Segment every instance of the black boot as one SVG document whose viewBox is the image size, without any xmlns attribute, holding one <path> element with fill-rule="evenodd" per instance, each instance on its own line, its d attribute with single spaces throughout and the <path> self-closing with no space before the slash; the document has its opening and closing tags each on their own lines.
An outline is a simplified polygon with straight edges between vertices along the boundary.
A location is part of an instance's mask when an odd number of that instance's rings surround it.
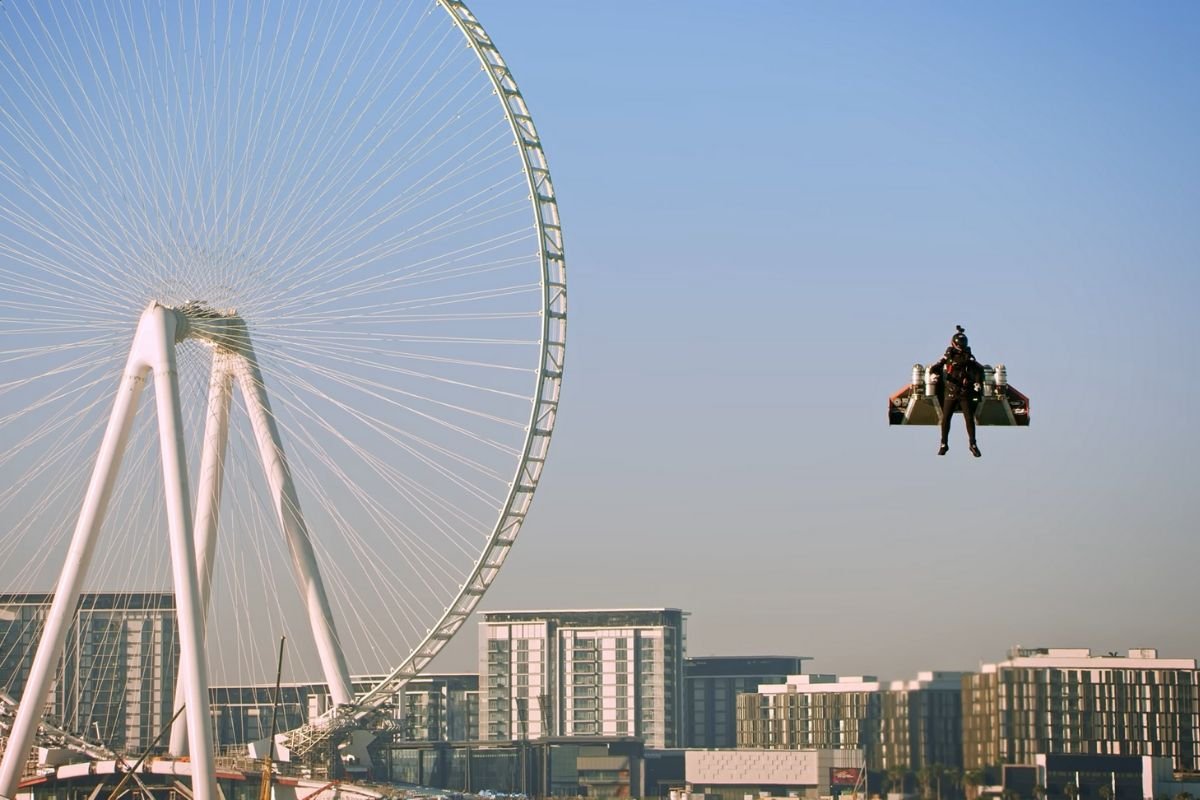
<svg viewBox="0 0 1200 800">
<path fill-rule="evenodd" d="M 941 456 L 945 455 L 948 451 L 948 444 L 944 442 L 940 445 L 937 455 Z"/>
<path fill-rule="evenodd" d="M 975 442 L 971 442 L 969 446 L 970 451 L 974 457 L 978 458 L 981 457 L 981 452 Z"/>
</svg>

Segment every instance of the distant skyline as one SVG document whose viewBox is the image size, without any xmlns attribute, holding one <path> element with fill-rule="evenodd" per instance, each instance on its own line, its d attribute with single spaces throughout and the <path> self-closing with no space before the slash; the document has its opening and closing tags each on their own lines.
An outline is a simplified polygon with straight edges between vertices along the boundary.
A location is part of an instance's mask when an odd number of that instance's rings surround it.
<svg viewBox="0 0 1200 800">
<path fill-rule="evenodd" d="M 1186 402 L 1199 390 L 1200 270 L 1200 8 L 1190 4 L 815 5 L 778 2 L 584 5 L 529 1 L 473 3 L 513 70 L 538 124 L 556 182 L 566 235 L 571 302 L 563 405 L 545 476 L 527 526 L 482 608 L 677 606 L 689 611 L 690 654 L 805 654 L 813 671 L 905 678 L 922 669 L 970 669 L 1000 659 L 1011 646 L 1087 646 L 1098 652 L 1154 645 L 1167 657 L 1200 657 L 1195 566 L 1200 560 L 1194 460 L 1200 441 Z M 958 424 L 947 457 L 937 458 L 934 429 L 887 429 L 885 399 L 907 381 L 912 363 L 936 360 L 957 324 L 963 324 L 981 361 L 1007 364 L 1010 381 L 1032 398 L 1032 426 L 1026 430 L 981 429 L 982 460 L 970 459 Z M 433 668 L 472 667 L 475 638 L 467 632 Z"/>
</svg>

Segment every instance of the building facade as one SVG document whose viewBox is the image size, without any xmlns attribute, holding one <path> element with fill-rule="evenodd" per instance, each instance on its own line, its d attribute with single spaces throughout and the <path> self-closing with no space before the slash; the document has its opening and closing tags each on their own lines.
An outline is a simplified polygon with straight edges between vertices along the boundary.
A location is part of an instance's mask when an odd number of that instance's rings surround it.
<svg viewBox="0 0 1200 800">
<path fill-rule="evenodd" d="M 969 769 L 986 769 L 1008 764 L 1033 764 L 1038 754 L 1120 755 L 1169 757 L 1177 771 L 1200 771 L 1200 700 L 1196 691 L 1200 676 L 1195 659 L 1163 659 L 1152 649 L 1131 649 L 1125 657 L 1116 654 L 1094 655 L 1087 649 L 1032 648 L 1014 650 L 1007 661 L 983 665 L 980 673 L 966 676 L 963 681 L 964 766 Z"/>
<path fill-rule="evenodd" d="M 401 739 L 405 741 L 448 742 L 475 741 L 479 739 L 479 676 L 475 674 L 448 674 L 444 675 L 423 675 L 408 681 L 398 698 L 397 716 L 401 729 Z"/>
<path fill-rule="evenodd" d="M 600 798 L 659 797 L 659 784 L 680 785 L 683 780 L 682 758 L 676 759 L 677 767 L 666 774 L 659 758 L 649 757 L 642 741 L 636 737 L 598 738 L 577 736 L 541 739 L 537 743 L 524 740 L 501 742 L 405 742 L 392 745 L 386 757 L 391 782 L 469 793 L 516 794 L 531 797 L 577 797 Z"/>
<path fill-rule="evenodd" d="M 863 753 L 855 749 L 808 750 L 774 751 L 736 749 L 730 750 L 685 750 L 685 792 L 671 792 L 670 797 L 681 800 L 687 797 L 701 796 L 718 800 L 742 800 L 748 797 L 792 797 L 816 800 L 840 793 L 864 795 Z"/>
<path fill-rule="evenodd" d="M 956 672 L 919 672 L 915 680 L 891 682 L 883 695 L 880 737 L 880 769 L 902 768 L 914 772 L 933 765 L 958 769 L 962 767 L 962 683 L 966 673 Z"/>
<path fill-rule="evenodd" d="M 269 738 L 273 718 L 275 732 L 283 733 L 315 719 L 331 708 L 332 700 L 325 683 L 281 683 L 277 704 L 274 685 L 215 686 L 210 689 L 215 737 L 220 748 L 240 751 L 246 744 Z M 479 737 L 479 680 L 476 674 L 430 674 L 411 679 L 397 694 L 391 703 L 397 741 L 420 742 L 476 741 Z M 364 693 L 382 680 L 384 676 L 352 676 L 352 690 L 357 694 Z"/>
<path fill-rule="evenodd" d="M 738 694 L 757 692 L 759 685 L 783 684 L 788 676 L 802 674 L 805 657 L 757 656 L 687 657 L 684 667 L 684 695 L 686 706 L 686 728 L 683 746 L 694 748 L 731 748 L 737 746 L 737 725 L 736 706 Z"/>
<path fill-rule="evenodd" d="M 881 770 L 880 736 L 883 704 L 883 687 L 875 676 L 840 677 L 826 674 L 790 675 L 784 684 L 760 686 L 757 693 L 740 695 L 738 699 L 738 747 L 795 750 L 831 750 L 854 749 L 862 751 L 868 770 Z"/>
<path fill-rule="evenodd" d="M 81 595 L 46 708 L 46 716 L 65 729 L 101 741 L 117 751 L 138 752 L 148 747 L 171 718 L 179 653 L 173 593 L 92 593 Z M 45 594 L 4 594 L 0 596 L 0 687 L 15 698 L 20 698 L 24 690 L 53 596 Z"/>
<path fill-rule="evenodd" d="M 927 766 L 961 767 L 962 763 L 962 718 L 961 691 L 963 672 L 921 672 L 915 680 L 890 682 L 886 686 L 873 676 L 838 677 L 831 675 L 790 675 L 784 683 L 760 686 L 757 692 L 738 696 L 738 747 L 805 750 L 856 750 L 862 753 L 864 767 L 873 774 L 895 768 L 913 772 Z"/>
<path fill-rule="evenodd" d="M 273 722 L 276 733 L 293 730 L 309 720 L 310 698 L 328 692 L 324 684 L 306 683 L 287 683 L 279 686 L 278 701 L 274 685 L 216 686 L 210 687 L 211 709 L 214 736 L 219 749 L 241 753 L 248 743 L 267 739 L 270 735 Z"/>
<path fill-rule="evenodd" d="M 683 738 L 683 667 L 686 643 L 685 613 L 678 609 L 605 610 L 504 612 L 486 612 L 480 626 L 480 732 L 485 740 L 520 740 L 553 736 L 639 737 L 649 748 L 677 747 Z"/>
</svg>

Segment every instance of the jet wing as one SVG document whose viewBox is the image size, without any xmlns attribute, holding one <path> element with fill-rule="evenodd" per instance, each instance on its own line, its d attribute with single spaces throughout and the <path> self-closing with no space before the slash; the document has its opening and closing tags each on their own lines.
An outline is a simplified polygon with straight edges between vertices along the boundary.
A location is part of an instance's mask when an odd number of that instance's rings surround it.
<svg viewBox="0 0 1200 800">
<path fill-rule="evenodd" d="M 1028 397 L 1007 383 L 1005 366 L 999 365 L 995 368 L 984 366 L 985 378 L 975 416 L 977 425 L 1028 426 L 1030 421 L 1030 405 Z M 888 425 L 940 425 L 942 410 L 940 384 L 931 381 L 928 372 L 918 364 L 913 367 L 913 382 L 891 395 L 888 405 Z"/>
</svg>

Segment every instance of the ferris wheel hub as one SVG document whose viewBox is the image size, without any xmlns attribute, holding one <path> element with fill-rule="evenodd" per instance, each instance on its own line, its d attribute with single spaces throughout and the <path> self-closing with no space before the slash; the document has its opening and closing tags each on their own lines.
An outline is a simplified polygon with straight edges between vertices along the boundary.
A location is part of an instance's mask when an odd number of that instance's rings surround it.
<svg viewBox="0 0 1200 800">
<path fill-rule="evenodd" d="M 244 355 L 250 351 L 250 339 L 245 321 L 238 315 L 235 309 L 217 310 L 200 300 L 191 300 L 178 305 L 171 305 L 153 300 L 143 313 L 142 319 L 156 315 L 162 310 L 171 314 L 174 318 L 175 330 L 174 339 L 177 344 L 191 337 L 216 349 Z"/>
</svg>

